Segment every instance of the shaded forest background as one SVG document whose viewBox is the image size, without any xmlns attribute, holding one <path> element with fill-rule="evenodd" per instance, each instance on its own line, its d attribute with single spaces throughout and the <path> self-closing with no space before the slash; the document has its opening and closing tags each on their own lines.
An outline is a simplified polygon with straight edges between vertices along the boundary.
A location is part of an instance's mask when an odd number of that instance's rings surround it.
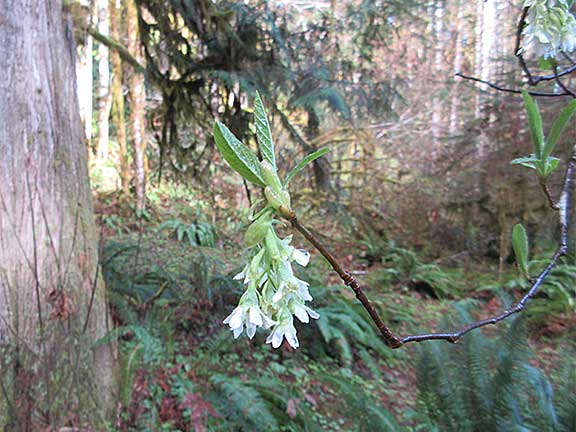
<svg viewBox="0 0 576 432">
<path fill-rule="evenodd" d="M 101 241 L 100 256 L 115 328 L 106 337 L 119 342 L 120 385 L 117 414 L 109 430 L 416 430 L 571 430 L 575 420 L 576 388 L 574 330 L 576 264 L 574 247 L 520 320 L 469 335 L 457 346 L 432 342 L 392 352 L 386 348 L 366 314 L 316 254 L 301 277 L 309 279 L 320 321 L 298 329 L 302 348 L 272 350 L 261 337 L 235 342 L 221 321 L 230 313 L 243 289 L 231 278 L 241 267 L 242 238 L 250 205 L 259 198 L 260 190 L 244 182 L 222 161 L 211 136 L 215 120 L 225 123 L 245 143 L 256 149 L 252 110 L 255 91 L 259 91 L 268 110 L 283 173 L 306 154 L 325 146 L 331 151 L 292 183 L 292 199 L 300 217 L 365 284 L 376 306 L 390 323 L 406 332 L 444 328 L 493 313 L 521 296 L 527 284 L 516 271 L 511 245 L 512 226 L 522 222 L 531 235 L 531 269 L 537 273 L 557 241 L 557 225 L 535 177 L 508 162 L 530 151 L 530 138 L 521 95 L 496 90 L 465 77 L 473 77 L 510 90 L 527 87 L 514 52 L 522 3 L 502 0 L 348 1 L 84 0 L 66 3 L 76 26 L 78 91 Z M 537 99 L 548 126 L 570 97 L 544 97 Z M 566 162 L 576 136 L 573 120 L 558 146 L 556 155 Z M 559 84 L 552 80 L 538 84 L 538 91 L 558 94 Z M 548 182 L 552 191 L 559 191 L 563 169 Z M 564 77 L 566 87 L 576 88 L 574 74 Z M 532 68 L 539 69 L 537 58 L 526 57 Z M 295 242 L 308 249 L 304 239 L 295 235 Z"/>
</svg>

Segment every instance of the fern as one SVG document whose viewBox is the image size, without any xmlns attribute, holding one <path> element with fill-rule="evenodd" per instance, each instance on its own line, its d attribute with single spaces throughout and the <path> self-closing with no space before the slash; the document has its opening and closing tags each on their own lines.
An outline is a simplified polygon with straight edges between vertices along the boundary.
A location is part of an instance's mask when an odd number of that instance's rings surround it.
<svg viewBox="0 0 576 432">
<path fill-rule="evenodd" d="M 355 350 L 362 353 L 362 358 L 374 357 L 375 353 L 380 358 L 390 356 L 390 351 L 382 341 L 374 327 L 370 318 L 359 303 L 343 296 L 334 288 L 314 288 L 317 303 L 325 305 L 317 308 L 321 318 L 314 323 L 327 352 L 335 352 L 340 364 L 344 366 L 350 366 L 353 360 Z M 373 364 L 371 369 L 377 370 L 377 366 Z M 303 332 L 311 331 L 304 327 Z"/>
<path fill-rule="evenodd" d="M 279 423 L 266 402 L 258 392 L 258 391 L 248 384 L 235 377 L 219 374 L 215 374 L 210 380 L 220 391 L 220 397 L 213 402 L 219 412 L 223 414 L 231 426 L 235 425 L 241 430 L 273 432 L 279 430 Z"/>
<path fill-rule="evenodd" d="M 204 246 L 215 247 L 216 233 L 214 226 L 208 223 L 198 222 L 187 224 L 179 220 L 170 220 L 163 223 L 159 226 L 159 230 L 171 230 L 179 242 L 183 242 L 186 238 L 191 247 Z"/>
<path fill-rule="evenodd" d="M 361 386 L 355 384 L 342 374 L 321 374 L 320 379 L 337 390 L 338 397 L 342 402 L 342 412 L 347 414 L 352 418 L 359 431 L 363 431 L 396 432 L 402 429 L 392 414 L 385 408 L 372 399 L 364 390 Z"/>
<path fill-rule="evenodd" d="M 479 431 L 528 430 L 551 431 L 558 429 L 559 422 L 552 396 L 552 388 L 550 382 L 542 372 L 528 363 L 531 352 L 526 340 L 524 320 L 516 318 L 498 339 L 489 339 L 479 332 L 470 334 L 457 347 L 437 344 L 421 345 L 418 367 L 418 385 L 420 397 L 432 422 L 441 430 L 452 431 Z M 461 322 L 471 322 L 471 302 L 457 304 Z"/>
</svg>

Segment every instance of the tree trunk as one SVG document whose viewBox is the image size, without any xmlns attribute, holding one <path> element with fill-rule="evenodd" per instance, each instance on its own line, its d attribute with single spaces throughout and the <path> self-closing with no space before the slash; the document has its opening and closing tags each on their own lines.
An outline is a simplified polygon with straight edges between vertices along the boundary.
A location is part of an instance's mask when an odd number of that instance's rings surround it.
<svg viewBox="0 0 576 432">
<path fill-rule="evenodd" d="M 315 160 L 313 163 L 313 172 L 314 170 L 316 188 L 321 191 L 329 191 L 331 184 L 331 177 L 330 166 L 325 157 Z M 312 108 L 307 109 L 308 119 L 306 134 L 308 140 L 314 140 L 320 134 L 320 121 L 314 109 Z M 318 149 L 313 149 L 314 151 Z"/>
<path fill-rule="evenodd" d="M 137 206 L 138 211 L 142 211 L 145 207 L 146 167 L 146 153 L 145 130 L 145 92 L 144 77 L 137 70 L 132 70 L 130 76 L 129 82 L 130 106 L 130 125 L 131 135 L 134 152 L 134 157 L 136 176 L 136 184 Z M 137 59 L 140 64 L 143 64 L 143 57 L 141 53 L 141 49 L 137 7 L 134 0 L 126 0 L 128 43 L 128 47 L 131 54 Z"/>
<path fill-rule="evenodd" d="M 0 422 L 5 421 L 4 430 L 57 430 L 63 426 L 91 425 L 100 431 L 106 414 L 110 412 L 113 389 L 112 349 L 106 344 L 94 344 L 107 333 L 107 313 L 104 286 L 99 271 L 97 241 L 87 169 L 87 149 L 84 142 L 75 83 L 75 50 L 71 22 L 63 12 L 61 0 L 1 0 L 0 64 L 4 73 L 0 75 L 0 124 L 0 177 L 0 359 L 2 390 L 0 394 Z"/>
<path fill-rule="evenodd" d="M 78 61 L 76 64 L 76 72 L 78 79 L 78 83 L 92 83 L 93 79 L 93 60 L 92 56 L 93 44 L 93 39 L 91 35 L 86 34 L 83 45 L 78 46 Z M 93 92 L 92 85 L 86 85 L 78 86 L 78 92 L 80 111 L 80 115 L 83 125 L 87 145 L 89 148 L 92 136 L 92 119 L 93 97 Z M 80 0 L 78 4 L 90 10 L 90 0 Z"/>
<path fill-rule="evenodd" d="M 125 109 L 123 89 L 123 73 L 122 62 L 119 53 L 115 50 L 111 50 L 112 71 L 113 75 L 112 82 L 113 112 L 113 119 L 116 130 L 116 136 L 119 150 L 118 154 L 119 158 L 119 173 L 121 184 L 121 188 L 123 197 L 128 197 L 129 193 L 130 175 L 125 122 Z M 121 2 L 114 0 L 109 0 L 110 26 L 111 39 L 120 40 L 119 34 L 121 11 Z"/>
<path fill-rule="evenodd" d="M 112 100 L 110 89 L 110 74 L 109 49 L 104 43 L 98 43 L 98 91 L 97 118 L 98 136 L 96 148 L 96 155 L 98 160 L 103 161 L 107 158 L 108 154 L 109 136 L 109 119 Z M 97 0 L 98 30 L 102 35 L 109 36 L 109 21 L 108 0 Z"/>
</svg>

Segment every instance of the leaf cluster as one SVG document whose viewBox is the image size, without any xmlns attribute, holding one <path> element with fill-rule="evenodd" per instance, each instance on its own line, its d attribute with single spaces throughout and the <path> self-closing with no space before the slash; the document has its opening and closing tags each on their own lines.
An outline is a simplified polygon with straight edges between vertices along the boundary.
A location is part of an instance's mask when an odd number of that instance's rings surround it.
<svg viewBox="0 0 576 432">
<path fill-rule="evenodd" d="M 533 153 L 529 156 L 515 159 L 510 163 L 521 165 L 535 170 L 539 178 L 544 180 L 558 167 L 559 159 L 551 156 L 562 133 L 576 111 L 576 99 L 572 100 L 560 113 L 554 122 L 547 137 L 544 136 L 541 113 L 537 103 L 525 90 L 523 94 L 533 148 Z"/>
</svg>

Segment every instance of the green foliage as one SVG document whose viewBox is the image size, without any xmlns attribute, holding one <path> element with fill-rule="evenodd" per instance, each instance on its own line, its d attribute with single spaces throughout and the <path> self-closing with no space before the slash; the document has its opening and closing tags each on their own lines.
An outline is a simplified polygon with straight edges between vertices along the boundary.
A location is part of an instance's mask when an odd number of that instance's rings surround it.
<svg viewBox="0 0 576 432">
<path fill-rule="evenodd" d="M 421 346 L 418 368 L 418 386 L 421 402 L 431 420 L 441 431 L 470 431 L 533 430 L 545 431 L 562 430 L 569 424 L 560 424 L 553 399 L 551 384 L 543 373 L 529 363 L 531 352 L 527 342 L 522 319 L 515 319 L 507 329 L 502 329 L 498 339 L 489 338 L 480 332 L 470 333 L 456 346 L 446 344 L 430 343 Z M 470 302 L 457 305 L 461 325 L 471 321 L 470 310 L 473 306 Z M 555 399 L 562 400 L 562 394 Z"/>
<path fill-rule="evenodd" d="M 269 162 L 272 167 L 276 167 L 276 163 L 273 139 L 265 108 L 259 93 L 257 91 L 256 94 L 254 109 L 254 117 L 257 139 L 260 151 L 263 159 Z"/>
<path fill-rule="evenodd" d="M 254 115 L 258 145 L 263 161 L 261 165 L 258 159 L 245 145 L 241 143 L 227 127 L 218 121 L 215 123 L 213 133 L 216 144 L 222 156 L 234 170 L 247 180 L 262 186 L 270 186 L 276 194 L 280 194 L 282 188 L 278 176 L 271 130 L 263 103 L 257 91 L 255 102 Z M 283 186 L 286 187 L 294 176 L 310 163 L 329 152 L 328 148 L 322 148 L 308 155 L 291 170 L 286 177 Z"/>
<path fill-rule="evenodd" d="M 389 241 L 367 236 L 362 242 L 367 248 L 367 254 L 371 260 L 378 260 L 386 267 L 381 270 L 377 270 L 374 279 L 381 285 L 400 284 L 415 288 L 419 288 L 429 294 L 438 298 L 456 297 L 460 294 L 458 281 L 462 279 L 457 271 L 452 271 L 442 268 L 435 264 L 426 264 L 420 261 L 416 253 L 398 245 L 393 241 Z"/>
<path fill-rule="evenodd" d="M 391 355 L 390 351 L 383 342 L 371 319 L 361 304 L 353 299 L 343 296 L 337 288 L 322 288 L 314 287 L 315 302 L 319 305 L 316 309 L 322 318 L 313 322 L 313 326 L 318 328 L 325 351 L 336 356 L 341 365 L 349 367 L 353 362 L 355 352 L 366 361 L 373 373 L 379 374 L 378 367 L 373 363 L 375 358 L 387 358 Z M 305 338 L 307 329 L 302 330 Z"/>
<path fill-rule="evenodd" d="M 290 171 L 287 175 L 284 184 L 285 188 L 287 186 L 295 175 L 315 160 L 321 157 L 331 150 L 327 148 L 322 148 L 308 155 L 293 168 Z"/>
<path fill-rule="evenodd" d="M 546 179 L 557 167 L 560 159 L 550 156 L 554 149 L 561 134 L 576 111 L 576 100 L 572 100 L 560 113 L 554 122 L 547 139 L 544 137 L 541 114 L 538 105 L 526 91 L 522 93 L 525 103 L 533 146 L 534 153 L 527 157 L 516 158 L 510 162 L 513 164 L 518 164 L 535 170 L 541 179 Z"/>
<path fill-rule="evenodd" d="M 525 228 L 520 224 L 516 224 L 513 229 L 512 237 L 513 243 L 513 247 L 515 254 L 518 268 L 521 272 L 526 278 L 526 279 L 530 279 L 528 268 L 528 253 L 529 249 L 528 240 L 527 234 Z"/>
<path fill-rule="evenodd" d="M 551 316 L 556 316 L 562 314 L 576 312 L 576 304 L 574 300 L 576 296 L 576 286 L 574 282 L 576 279 L 576 265 L 567 263 L 559 263 L 551 272 L 544 281 L 539 290 L 539 294 L 528 303 L 524 313 L 529 324 L 533 326 L 540 326 L 549 320 Z M 524 292 L 529 288 L 530 282 L 524 277 L 519 277 L 516 275 L 510 275 L 500 284 L 489 284 L 482 289 L 500 291 L 502 286 L 507 290 L 520 290 Z M 529 274 L 537 274 L 543 270 L 545 266 L 549 263 L 547 259 L 535 259 L 528 262 L 528 270 Z"/>
<path fill-rule="evenodd" d="M 215 390 L 211 394 L 210 400 L 222 415 L 231 430 L 270 431 L 320 431 L 315 421 L 314 414 L 306 404 L 301 390 L 285 381 L 273 373 L 266 373 L 258 379 L 242 380 L 234 376 L 222 374 L 215 374 L 210 378 L 210 382 L 215 385 Z"/>
<path fill-rule="evenodd" d="M 223 124 L 217 121 L 214 125 L 213 133 L 216 145 L 222 156 L 234 170 L 247 180 L 260 186 L 266 186 L 265 182 L 262 176 L 258 159 L 254 153 L 234 136 L 234 134 Z"/>
<path fill-rule="evenodd" d="M 159 230 L 172 230 L 179 242 L 181 242 L 187 239 L 191 247 L 200 246 L 204 246 L 215 247 L 216 231 L 213 225 L 209 223 L 198 222 L 189 224 L 187 224 L 180 220 L 176 219 L 177 220 L 171 220 L 164 222 L 159 226 Z"/>
<path fill-rule="evenodd" d="M 535 152 L 534 153 L 537 159 L 542 159 L 542 151 L 544 144 L 544 135 L 540 111 L 537 102 L 524 90 L 522 94 L 525 103 L 525 107 L 527 114 L 531 137 Z"/>
<path fill-rule="evenodd" d="M 326 374 L 319 376 L 323 382 L 327 383 L 337 390 L 342 410 L 353 419 L 353 425 L 346 429 L 352 431 L 369 431 L 394 432 L 402 430 L 402 428 L 391 413 L 366 392 L 363 388 L 343 373 L 338 374 Z"/>
</svg>

